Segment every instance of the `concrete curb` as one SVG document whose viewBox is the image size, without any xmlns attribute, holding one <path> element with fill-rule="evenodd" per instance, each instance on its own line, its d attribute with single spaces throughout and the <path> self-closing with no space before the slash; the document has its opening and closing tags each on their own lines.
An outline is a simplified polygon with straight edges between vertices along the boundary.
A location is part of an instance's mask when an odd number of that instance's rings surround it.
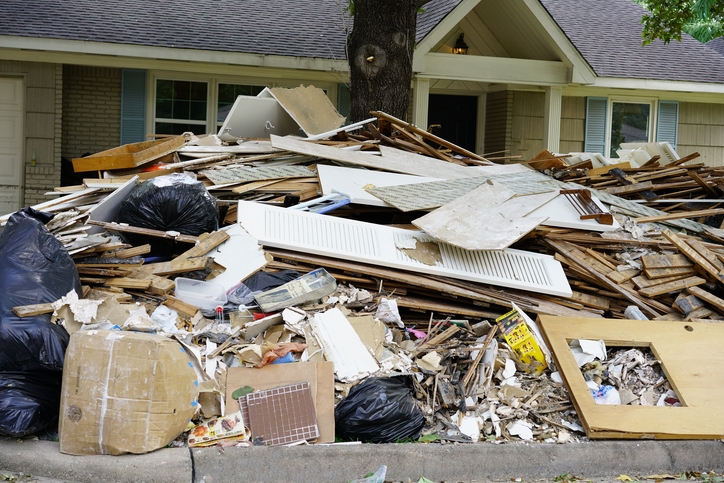
<svg viewBox="0 0 724 483">
<path fill-rule="evenodd" d="M 189 450 L 185 448 L 163 449 L 144 455 L 102 456 L 72 456 L 59 454 L 57 442 L 0 440 L 0 468 L 81 483 L 102 481 L 125 483 L 157 482 L 228 483 L 238 482 L 283 483 L 343 483 L 373 472 L 383 464 L 388 466 L 387 481 L 416 481 L 422 475 L 434 481 L 461 482 L 507 480 L 511 478 L 534 479 L 552 479 L 565 473 L 589 479 L 611 477 L 624 473 L 632 477 L 666 473 L 675 474 L 687 471 L 707 471 L 724 472 L 724 444 L 720 441 L 600 441 L 559 445 L 553 444 L 459 445 L 447 444 L 323 445 L 316 446 L 229 448 L 223 451 L 215 447 Z"/>
<path fill-rule="evenodd" d="M 144 483 L 148 482 L 169 483 L 179 483 L 192 482 L 193 468 L 188 448 L 169 448 L 142 455 L 134 455 L 112 456 L 108 455 L 86 456 L 75 456 L 60 454 L 58 442 L 22 440 L 0 440 L 0 466 L 3 470 L 20 471 L 35 475 L 82 483 L 112 482 L 127 483 Z"/>
</svg>

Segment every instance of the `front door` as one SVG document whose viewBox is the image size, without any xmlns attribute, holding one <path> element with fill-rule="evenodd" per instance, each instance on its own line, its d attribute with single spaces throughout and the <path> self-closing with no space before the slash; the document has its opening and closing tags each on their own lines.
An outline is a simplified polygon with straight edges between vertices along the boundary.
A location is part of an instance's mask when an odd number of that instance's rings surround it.
<svg viewBox="0 0 724 483">
<path fill-rule="evenodd" d="M 6 78 L 0 77 L 0 215 L 14 212 L 20 208 L 23 197 L 23 125 L 24 109 L 23 80 L 19 78 Z"/>
<path fill-rule="evenodd" d="M 433 95 L 429 95 L 428 126 L 439 125 L 441 127 L 432 129 L 432 133 L 469 151 L 475 152 L 476 146 L 477 96 Z"/>
</svg>

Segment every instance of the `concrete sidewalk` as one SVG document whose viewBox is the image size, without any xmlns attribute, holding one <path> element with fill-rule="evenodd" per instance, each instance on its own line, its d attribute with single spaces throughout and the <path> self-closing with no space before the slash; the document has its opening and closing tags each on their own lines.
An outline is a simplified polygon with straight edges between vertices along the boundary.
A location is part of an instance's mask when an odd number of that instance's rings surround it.
<svg viewBox="0 0 724 483">
<path fill-rule="evenodd" d="M 316 446 L 228 448 L 223 451 L 216 447 L 199 449 L 175 448 L 163 449 L 144 455 L 102 456 L 72 456 L 59 454 L 58 443 L 45 441 L 21 441 L 6 439 L 0 441 L 0 468 L 77 483 L 106 482 L 133 483 L 144 482 L 239 483 L 343 483 L 373 472 L 383 464 L 388 466 L 387 481 L 417 481 L 421 475 L 433 481 L 460 482 L 507 480 L 518 477 L 524 480 L 552 479 L 564 474 L 574 475 L 590 479 L 603 478 L 626 474 L 633 477 L 667 473 L 675 474 L 687 471 L 724 471 L 724 444 L 720 441 L 602 441 L 562 444 L 490 444 L 458 445 L 448 444 L 322 445 Z"/>
</svg>

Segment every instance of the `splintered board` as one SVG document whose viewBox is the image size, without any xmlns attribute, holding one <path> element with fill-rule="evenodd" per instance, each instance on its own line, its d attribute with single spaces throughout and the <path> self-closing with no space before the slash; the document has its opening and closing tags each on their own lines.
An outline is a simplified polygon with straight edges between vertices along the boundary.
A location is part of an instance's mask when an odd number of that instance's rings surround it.
<svg viewBox="0 0 724 483">
<path fill-rule="evenodd" d="M 720 417 L 722 402 L 724 398 L 724 347 L 721 342 L 724 338 L 724 325 L 714 323 L 607 319 L 588 319 L 540 315 L 538 321 L 584 427 L 588 438 L 656 439 L 720 439 L 724 437 L 724 419 Z M 607 347 L 648 347 L 660 362 L 662 369 L 681 402 L 683 407 L 608 405 L 596 404 L 569 347 L 569 343 L 576 339 L 603 340 Z"/>
<path fill-rule="evenodd" d="M 304 381 L 299 383 L 251 393 L 246 396 L 249 420 L 253 439 L 261 438 L 263 444 L 272 446 L 277 445 L 289 444 L 305 440 L 315 439 L 319 437 L 319 431 L 309 382 Z"/>
<path fill-rule="evenodd" d="M 572 292 L 560 263 L 550 256 L 515 249 L 497 250 L 464 250 L 446 243 L 438 242 L 424 233 L 295 210 L 263 205 L 259 203 L 240 201 L 238 209 L 239 224 L 263 245 L 355 261 L 433 275 L 437 275 L 540 293 L 570 297 Z M 430 264 L 424 263 L 409 256 L 400 246 L 408 246 L 418 244 L 412 251 L 419 251 L 421 245 L 435 245 L 439 260 Z"/>
</svg>

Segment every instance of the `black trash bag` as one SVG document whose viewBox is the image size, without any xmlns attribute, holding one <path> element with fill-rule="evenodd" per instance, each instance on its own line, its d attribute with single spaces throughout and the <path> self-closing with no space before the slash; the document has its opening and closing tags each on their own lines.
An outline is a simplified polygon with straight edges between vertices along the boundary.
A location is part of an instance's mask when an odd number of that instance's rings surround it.
<svg viewBox="0 0 724 483">
<path fill-rule="evenodd" d="M 340 439 L 377 443 L 392 443 L 407 439 L 417 439 L 425 423 L 424 416 L 412 397 L 410 388 L 405 380 L 399 377 L 389 378 L 369 378 L 353 387 L 345 398 L 335 407 L 335 422 L 336 434 Z"/>
<path fill-rule="evenodd" d="M 21 437 L 36 433 L 50 426 L 57 421 L 60 405 L 62 379 L 59 372 L 43 371 L 39 372 L 10 372 L 0 373 L 0 434 L 16 437 Z"/>
<path fill-rule="evenodd" d="M 19 306 L 54 302 L 74 289 L 81 295 L 81 284 L 75 263 L 61 243 L 45 228 L 45 223 L 52 219 L 53 215 L 30 208 L 26 208 L 13 214 L 9 219 L 4 231 L 0 236 L 0 299 L 0 317 L 13 316 L 12 307 Z"/>
<path fill-rule="evenodd" d="M 22 318 L 15 317 L 12 311 L 13 306 L 55 302 L 73 289 L 80 295 L 81 285 L 75 264 L 63 246 L 46 228 L 44 223 L 52 219 L 54 215 L 27 208 L 12 215 L 0 238 L 0 300 L 0 433 L 15 436 L 24 436 L 44 429 L 56 421 L 60 405 L 60 393 L 64 356 L 70 337 L 63 327 L 50 322 L 50 315 Z"/>
<path fill-rule="evenodd" d="M 196 236 L 218 230 L 218 215 L 216 203 L 203 184 L 186 174 L 175 173 L 170 175 L 156 177 L 134 188 L 120 206 L 117 221 L 136 227 L 165 231 L 175 231 L 183 234 Z M 154 253 L 165 253 L 174 251 L 177 247 L 175 241 L 129 233 L 122 233 L 122 237 L 129 243 L 136 245 L 150 244 Z M 184 250 L 188 248 L 178 248 Z"/>
</svg>

